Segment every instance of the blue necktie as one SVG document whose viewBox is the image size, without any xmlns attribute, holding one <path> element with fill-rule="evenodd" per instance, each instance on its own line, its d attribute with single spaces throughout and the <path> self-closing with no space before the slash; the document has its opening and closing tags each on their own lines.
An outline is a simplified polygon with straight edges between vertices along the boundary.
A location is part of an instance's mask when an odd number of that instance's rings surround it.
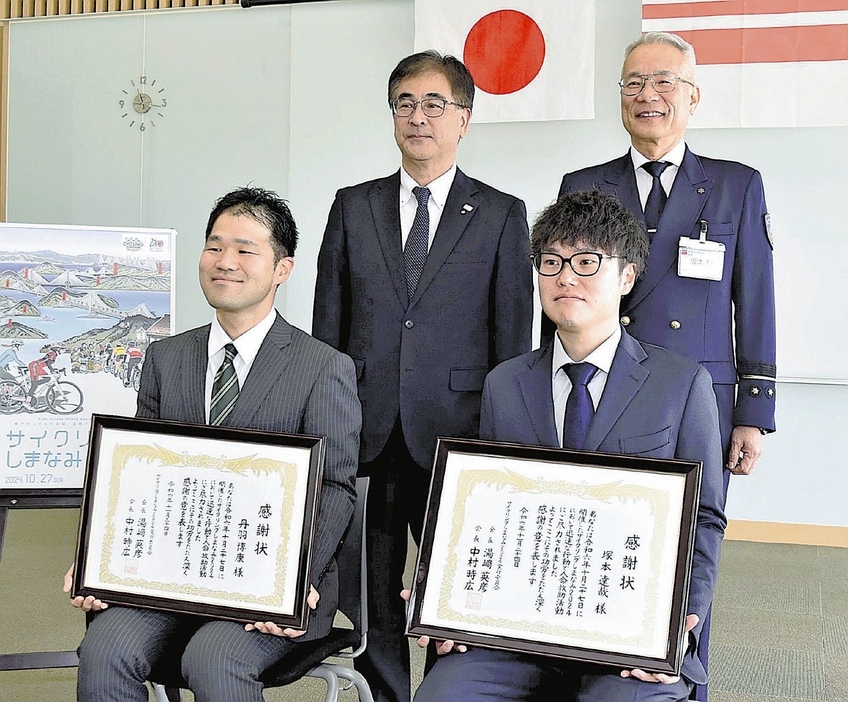
<svg viewBox="0 0 848 702">
<path fill-rule="evenodd" d="M 233 344 L 229 343 L 224 347 L 225 355 L 224 359 L 214 378 L 210 406 L 209 425 L 219 425 L 224 422 L 232 411 L 239 394 L 239 385 L 234 363 L 234 359 L 237 354 L 237 350 Z"/>
<path fill-rule="evenodd" d="M 428 203 L 430 192 L 427 187 L 413 187 L 413 193 L 418 201 L 418 205 L 411 229 L 404 248 L 404 263 L 407 285 L 408 299 L 411 300 L 414 294 L 418 283 L 428 254 L 429 234 L 429 218 Z"/>
<path fill-rule="evenodd" d="M 670 164 L 664 161 L 649 161 L 640 166 L 651 175 L 653 179 L 652 186 L 646 202 L 644 213 L 649 236 L 652 240 L 654 232 L 658 229 L 658 225 L 667 197 L 661 182 L 660 176 Z"/>
<path fill-rule="evenodd" d="M 567 399 L 563 427 L 562 448 L 583 449 L 591 420 L 594 414 L 594 406 L 587 386 L 597 370 L 596 366 L 589 362 L 565 364 L 563 368 L 571 381 L 572 387 Z"/>
</svg>

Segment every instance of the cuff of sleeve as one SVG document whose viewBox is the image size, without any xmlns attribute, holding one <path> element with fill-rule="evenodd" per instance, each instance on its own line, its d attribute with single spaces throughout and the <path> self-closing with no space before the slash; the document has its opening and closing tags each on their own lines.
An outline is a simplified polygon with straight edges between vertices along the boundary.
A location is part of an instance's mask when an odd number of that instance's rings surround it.
<svg viewBox="0 0 848 702">
<path fill-rule="evenodd" d="M 774 423 L 776 391 L 775 380 L 763 377 L 742 376 L 739 380 L 737 388 L 735 409 L 733 415 L 733 425 L 757 427 L 764 433 L 769 433 L 775 431 L 775 421 Z"/>
</svg>

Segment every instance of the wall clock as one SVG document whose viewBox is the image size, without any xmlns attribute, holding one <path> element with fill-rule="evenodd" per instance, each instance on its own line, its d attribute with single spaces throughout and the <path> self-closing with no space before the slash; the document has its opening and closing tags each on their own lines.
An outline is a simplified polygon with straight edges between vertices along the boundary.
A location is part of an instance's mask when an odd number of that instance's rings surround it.
<svg viewBox="0 0 848 702">
<path fill-rule="evenodd" d="M 146 130 L 148 125 L 155 127 L 157 118 L 163 118 L 167 103 L 164 88 L 157 86 L 157 80 L 149 81 L 147 75 L 142 75 L 135 79 L 130 80 L 130 88 L 122 89 L 119 101 L 119 107 L 122 112 L 121 116 L 131 128 L 137 128 L 142 132 Z"/>
</svg>

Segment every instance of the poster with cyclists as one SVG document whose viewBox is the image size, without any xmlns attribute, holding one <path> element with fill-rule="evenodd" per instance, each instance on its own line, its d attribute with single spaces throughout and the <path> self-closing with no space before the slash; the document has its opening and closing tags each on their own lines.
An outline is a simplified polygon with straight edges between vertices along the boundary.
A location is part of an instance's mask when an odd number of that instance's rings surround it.
<svg viewBox="0 0 848 702">
<path fill-rule="evenodd" d="M 108 228 L 0 223 L 0 429 L 5 450 L 0 463 L 0 491 L 29 492 L 80 490 L 83 486 L 91 413 L 134 416 L 140 374 L 148 344 L 172 333 L 175 231 L 168 229 Z"/>
</svg>

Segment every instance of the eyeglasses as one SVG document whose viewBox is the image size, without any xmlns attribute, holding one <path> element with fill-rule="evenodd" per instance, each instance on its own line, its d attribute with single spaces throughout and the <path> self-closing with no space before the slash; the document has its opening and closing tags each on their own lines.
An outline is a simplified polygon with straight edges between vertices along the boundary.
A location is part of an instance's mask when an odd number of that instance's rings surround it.
<svg viewBox="0 0 848 702">
<path fill-rule="evenodd" d="M 686 83 L 694 87 L 694 83 L 680 77 L 662 72 L 648 75 L 640 75 L 630 76 L 619 81 L 620 90 L 622 95 L 629 96 L 636 96 L 640 94 L 649 80 L 655 92 L 662 94 L 669 93 L 673 91 L 678 81 Z"/>
<path fill-rule="evenodd" d="M 398 117 L 411 117 L 415 111 L 416 106 L 420 104 L 422 111 L 426 117 L 433 118 L 437 118 L 443 115 L 447 105 L 453 105 L 461 109 L 466 109 L 464 105 L 441 98 L 426 98 L 420 101 L 416 101 L 406 98 L 394 99 L 390 104 L 393 114 Z"/>
<path fill-rule="evenodd" d="M 567 262 L 577 276 L 587 277 L 595 275 L 599 270 L 603 259 L 610 259 L 621 258 L 621 256 L 608 255 L 595 252 L 578 252 L 567 258 L 552 252 L 541 252 L 530 256 L 534 266 L 540 275 L 548 277 L 558 276 Z"/>
</svg>

